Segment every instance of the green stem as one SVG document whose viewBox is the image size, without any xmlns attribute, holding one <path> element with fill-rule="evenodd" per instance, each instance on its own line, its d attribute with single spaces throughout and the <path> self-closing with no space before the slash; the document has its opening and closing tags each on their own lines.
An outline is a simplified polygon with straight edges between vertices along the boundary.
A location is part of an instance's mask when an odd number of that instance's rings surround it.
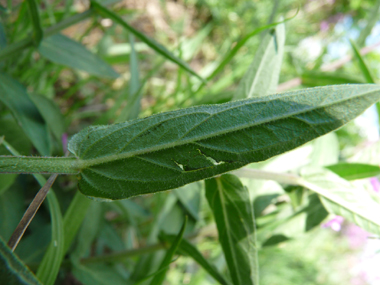
<svg viewBox="0 0 380 285">
<path fill-rule="evenodd" d="M 76 158 L 58 157 L 39 157 L 17 156 L 0 156 L 0 173 L 36 173 L 77 174 L 79 173 L 78 162 L 80 161 Z"/>
<path fill-rule="evenodd" d="M 90 9 L 82 13 L 77 14 L 60 22 L 53 26 L 45 30 L 44 33 L 45 38 L 50 36 L 62 30 L 83 20 L 92 15 L 93 11 L 94 10 Z M 34 44 L 32 35 L 18 42 L 17 42 L 7 46 L 0 51 L 0 61 L 4 60 L 13 55 L 17 54 L 23 50 L 30 47 Z"/>
</svg>

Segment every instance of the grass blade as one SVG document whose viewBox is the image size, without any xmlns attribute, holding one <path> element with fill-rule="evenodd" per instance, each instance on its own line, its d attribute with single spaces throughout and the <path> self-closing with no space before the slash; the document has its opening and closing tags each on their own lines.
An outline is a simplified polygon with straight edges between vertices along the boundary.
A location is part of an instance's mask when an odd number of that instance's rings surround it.
<svg viewBox="0 0 380 285">
<path fill-rule="evenodd" d="M 0 236 L 0 284 L 17 285 L 40 285 L 42 284 L 36 277 L 22 262 L 11 250 L 2 239 Z"/>
<path fill-rule="evenodd" d="M 353 50 L 355 58 L 358 60 L 360 69 L 368 84 L 369 83 L 375 83 L 374 77 L 371 72 L 366 63 L 361 55 L 359 50 L 356 45 L 352 40 L 350 40 L 351 46 Z"/>
<path fill-rule="evenodd" d="M 186 228 L 187 220 L 187 216 L 185 216 L 185 219 L 183 225 L 178 234 L 174 240 L 171 246 L 167 251 L 163 260 L 158 270 L 160 270 L 164 268 L 166 268 L 166 270 L 162 271 L 154 276 L 154 277 L 151 281 L 150 285 L 158 285 L 162 284 L 165 278 L 168 267 L 172 261 L 174 255 L 182 239 L 184 232 Z"/>
<path fill-rule="evenodd" d="M 171 61 L 198 78 L 202 81 L 204 81 L 204 79 L 189 67 L 187 63 L 177 57 L 163 46 L 155 41 L 144 34 L 135 29 L 126 22 L 120 17 L 116 14 L 101 5 L 95 1 L 91 1 L 91 5 L 97 10 L 106 16 L 122 26 L 142 41 L 146 43 L 147 45 L 167 59 Z"/>
<path fill-rule="evenodd" d="M 43 38 L 43 32 L 40 20 L 37 4 L 35 0 L 27 0 L 28 9 L 31 17 L 31 21 L 33 26 L 33 37 L 35 46 L 38 47 L 40 44 Z"/>
<path fill-rule="evenodd" d="M 233 284 L 238 285 L 258 284 L 258 262 L 256 242 L 256 234 L 255 223 L 252 206 L 247 188 L 243 186 L 239 179 L 235 176 L 230 174 L 226 174 L 216 178 L 206 180 L 206 197 L 213 212 L 214 218 L 217 226 L 219 238 L 225 257 Z"/>
<path fill-rule="evenodd" d="M 221 274 L 215 267 L 215 266 L 210 263 L 204 257 L 198 250 L 197 248 L 185 239 L 182 239 L 179 245 L 177 250 L 179 254 L 186 255 L 190 256 L 191 257 L 211 276 L 222 285 L 226 285 L 230 283 L 221 275 Z M 163 237 L 166 240 L 173 242 L 175 238 L 175 236 L 165 234 Z"/>
<path fill-rule="evenodd" d="M 62 261 L 64 256 L 64 232 L 62 215 L 60 209 L 59 203 L 53 191 L 49 191 L 47 198 L 48 203 L 51 217 L 52 229 L 52 240 L 44 256 L 38 269 L 36 274 L 43 284 L 48 285 L 53 285 L 58 274 L 60 267 Z"/>
<path fill-rule="evenodd" d="M 279 79 L 285 43 L 285 25 L 283 23 L 278 25 L 275 29 L 269 32 L 262 41 L 248 70 L 241 81 L 235 93 L 234 99 L 239 99 L 264 96 L 275 93 Z"/>
</svg>

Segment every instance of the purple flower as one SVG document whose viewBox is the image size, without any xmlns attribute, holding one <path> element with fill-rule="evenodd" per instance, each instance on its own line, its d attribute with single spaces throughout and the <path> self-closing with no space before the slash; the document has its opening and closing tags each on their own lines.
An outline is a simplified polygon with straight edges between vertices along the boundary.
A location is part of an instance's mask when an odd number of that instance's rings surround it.
<svg viewBox="0 0 380 285">
<path fill-rule="evenodd" d="M 63 152 L 66 153 L 67 151 L 68 139 L 68 135 L 67 133 L 63 133 L 62 137 L 61 138 L 63 148 Z"/>
<path fill-rule="evenodd" d="M 341 226 L 344 220 L 344 218 L 340 216 L 337 216 L 335 217 L 329 221 L 321 225 L 324 228 L 330 227 L 332 230 L 337 231 L 337 232 L 341 230 Z"/>
<path fill-rule="evenodd" d="M 370 182 L 373 188 L 373 189 L 376 193 L 380 193 L 380 184 L 379 180 L 375 177 L 371 177 L 373 178 L 370 178 Z"/>
<path fill-rule="evenodd" d="M 326 21 L 322 21 L 320 24 L 320 30 L 323 32 L 327 31 L 329 28 L 329 23 Z"/>
</svg>

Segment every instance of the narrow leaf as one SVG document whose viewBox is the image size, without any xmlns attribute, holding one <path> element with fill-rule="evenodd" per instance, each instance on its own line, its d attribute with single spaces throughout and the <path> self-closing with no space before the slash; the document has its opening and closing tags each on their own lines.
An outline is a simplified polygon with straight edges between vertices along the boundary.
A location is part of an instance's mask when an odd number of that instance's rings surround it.
<svg viewBox="0 0 380 285">
<path fill-rule="evenodd" d="M 285 19 L 285 20 L 267 25 L 254 30 L 253 31 L 249 33 L 240 40 L 234 46 L 223 58 L 220 63 L 215 69 L 207 78 L 207 80 L 210 80 L 215 77 L 218 73 L 224 69 L 224 68 L 232 59 L 240 49 L 251 37 L 260 33 L 265 30 L 276 26 L 276 25 L 284 23 L 290 20 L 296 16 L 295 14 L 293 17 Z"/>
<path fill-rule="evenodd" d="M 33 37 L 35 46 L 38 47 L 40 44 L 43 38 L 43 31 L 41 25 L 39 13 L 37 4 L 35 0 L 29 0 L 25 1 L 27 2 L 29 13 L 31 17 L 31 21 L 33 26 Z"/>
<path fill-rule="evenodd" d="M 361 78 L 356 77 L 351 75 L 340 72 L 330 72 L 310 71 L 304 71 L 301 76 L 302 81 L 302 85 L 309 87 L 321 86 L 330 85 L 344 84 L 361 83 L 365 83 L 365 81 Z"/>
<path fill-rule="evenodd" d="M 203 81 L 205 80 L 189 67 L 187 63 L 177 57 L 163 46 L 155 41 L 144 34 L 135 29 L 116 14 L 101 5 L 95 1 L 91 1 L 91 5 L 97 10 L 115 22 L 119 24 L 133 34 L 142 41 L 146 43 L 147 45 L 167 59 L 171 61 L 181 67 L 188 72 Z"/>
<path fill-rule="evenodd" d="M 371 72 L 361 55 L 359 50 L 356 45 L 352 40 L 350 40 L 351 46 L 353 50 L 355 58 L 358 60 L 360 69 L 368 84 L 369 83 L 375 83 L 374 77 Z"/>
<path fill-rule="evenodd" d="M 234 99 L 239 99 L 264 96 L 275 93 L 279 78 L 283 55 L 285 40 L 285 24 L 281 24 L 266 34 L 255 55 L 254 59 L 239 85 L 235 94 Z"/>
<path fill-rule="evenodd" d="M 155 275 L 150 284 L 153 285 L 158 285 L 162 284 L 165 278 L 167 270 L 168 265 L 172 262 L 173 257 L 181 241 L 186 227 L 187 221 L 187 216 L 185 216 L 185 219 L 182 227 L 172 244 L 170 248 L 168 249 L 162 262 L 158 270 L 165 268 L 167 268 L 167 269 Z"/>
<path fill-rule="evenodd" d="M 233 284 L 238 285 L 258 284 L 258 261 L 256 244 L 255 223 L 252 206 L 247 188 L 243 186 L 239 179 L 235 176 L 230 174 L 226 174 L 216 178 L 206 180 L 206 197 L 213 212 L 214 218 L 217 226 L 219 238 L 225 257 Z"/>
<path fill-rule="evenodd" d="M 106 63 L 99 57 L 88 50 L 81 44 L 61 34 L 55 34 L 43 40 L 39 48 L 40 54 L 44 57 L 55 63 L 81 70 L 100 77 L 116 78 L 120 75 L 112 69 L 113 68 Z"/>
<path fill-rule="evenodd" d="M 317 168 L 307 168 L 303 170 L 302 175 L 304 179 L 301 184 L 319 195 L 323 204 L 328 212 L 341 216 L 359 226 L 369 232 L 380 235 L 380 208 L 378 203 L 371 198 L 370 194 L 363 189 L 357 189 L 346 180 L 345 180 L 330 171 Z"/>
<path fill-rule="evenodd" d="M 346 86 L 331 86 L 308 89 L 231 102 L 219 105 L 200 106 L 154 115 L 150 117 L 108 126 L 100 126 L 90 127 L 76 134 L 69 143 L 69 149 L 79 159 L 70 163 L 80 171 L 79 189 L 84 195 L 112 199 L 119 199 L 176 188 L 189 183 L 207 178 L 239 168 L 249 163 L 261 161 L 295 148 L 313 139 L 338 128 L 357 116 L 380 98 L 380 88 L 375 85 L 350 85 Z"/>
<path fill-rule="evenodd" d="M 380 175 L 380 167 L 376 165 L 365 164 L 355 163 L 340 163 L 332 165 L 331 165 L 324 167 L 332 171 L 341 177 L 347 180 L 352 180 L 368 178 Z"/>
<path fill-rule="evenodd" d="M 45 96 L 40 95 L 36 94 L 32 94 L 30 98 L 36 106 L 42 116 L 47 124 L 50 130 L 59 143 L 63 134 L 65 130 L 64 119 L 62 114 L 58 106 L 50 99 Z"/>
<path fill-rule="evenodd" d="M 59 272 L 60 266 L 64 256 L 64 233 L 62 215 L 60 209 L 59 203 L 53 191 L 49 191 L 47 198 L 48 203 L 51 217 L 52 229 L 52 240 L 41 262 L 36 274 L 43 284 L 48 285 L 53 285 L 56 279 Z"/>
<path fill-rule="evenodd" d="M 197 248 L 185 239 L 182 239 L 178 247 L 177 253 L 184 255 L 187 255 L 191 257 L 211 276 L 217 281 L 221 284 L 225 285 L 229 284 L 213 264 L 209 263 L 209 261 L 199 252 Z M 174 239 L 175 241 L 175 236 L 171 235 L 163 235 L 163 238 L 173 243 Z"/>
<path fill-rule="evenodd" d="M 47 156 L 50 154 L 50 144 L 49 135 L 45 121 L 36 107 L 30 99 L 24 86 L 23 86 L 18 82 L 7 75 L 0 73 L 0 100 L 11 110 L 13 115 L 16 119 L 30 140 L 42 155 Z"/>
<path fill-rule="evenodd" d="M 41 285 L 40 281 L 36 277 L 22 262 L 11 250 L 2 239 L 0 236 L 0 284 L 14 285 L 18 285 L 22 284 L 27 285 Z"/>
</svg>

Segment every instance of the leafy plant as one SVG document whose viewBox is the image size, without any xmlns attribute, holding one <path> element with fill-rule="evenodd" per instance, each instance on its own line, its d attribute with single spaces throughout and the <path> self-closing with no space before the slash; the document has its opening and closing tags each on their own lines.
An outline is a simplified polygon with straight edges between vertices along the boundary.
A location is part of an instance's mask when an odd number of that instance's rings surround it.
<svg viewBox="0 0 380 285">
<path fill-rule="evenodd" d="M 16 9 L 9 4 L 2 14 L 4 28 L 0 28 L 0 53 L 0 200 L 5 206 L 1 218 L 0 236 L 9 240 L 7 247 L 0 237 L 1 281 L 8 284 L 55 284 L 57 277 L 71 266 L 74 277 L 84 284 L 137 283 L 163 284 L 169 275 L 175 254 L 191 258 L 219 284 L 259 284 L 260 276 L 258 253 L 268 247 L 292 240 L 318 226 L 330 215 L 339 215 L 374 234 L 380 235 L 379 198 L 350 181 L 380 175 L 380 168 L 363 155 L 339 162 L 339 143 L 335 131 L 351 121 L 380 99 L 380 87 L 375 84 L 361 84 L 355 76 L 304 70 L 301 81 L 306 86 L 337 84 L 275 93 L 279 81 L 285 46 L 285 27 L 293 18 L 273 22 L 249 32 L 219 59 L 208 74 L 194 71 L 182 56 L 184 43 L 174 52 L 135 27 L 126 18 L 122 9 L 116 13 L 100 2 L 92 1 L 88 11 L 74 14 L 67 5 L 60 13 L 48 7 L 40 11 L 40 2 L 32 0 L 23 2 Z M 127 90 L 109 91 L 113 82 L 123 71 L 110 66 L 111 59 L 98 48 L 98 55 L 81 43 L 59 32 L 85 19 L 92 21 L 82 38 L 99 24 L 98 17 L 105 17 L 123 30 L 121 38 L 129 43 L 130 79 Z M 156 105 L 143 109 L 143 92 L 150 77 L 162 68 L 163 62 L 158 62 L 144 78 L 140 78 L 140 56 L 137 43 L 178 67 L 176 86 L 168 98 L 158 97 Z M 252 61 L 237 87 L 221 95 L 218 91 L 228 79 L 228 74 L 217 78 L 251 37 L 261 33 L 262 38 Z M 200 216 L 203 212 L 216 223 L 217 233 L 226 270 L 207 258 L 188 240 L 201 235 L 197 225 L 208 219 Z M 98 116 L 86 110 L 86 105 L 99 99 L 92 95 L 71 99 L 84 86 L 91 83 L 100 89 L 104 100 L 114 102 L 104 115 Z M 28 177 L 14 174 L 32 174 L 42 187 L 16 227 L 11 228 L 18 222 L 10 219 L 13 210 L 18 216 L 23 209 L 24 192 L 36 184 Z M 375 83 L 375 79 L 355 43 L 351 42 L 353 50 L 363 76 L 368 83 Z M 74 80 L 61 96 L 53 86 L 66 76 L 63 71 L 68 72 Z M 52 236 L 32 252 L 27 245 L 37 243 L 42 232 Z M 46 196 L 51 222 L 38 209 Z M 53 98 L 69 104 L 63 117 Z M 134 244 L 143 236 L 147 245 L 135 249 Z M 105 38 L 120 37 L 112 26 Z M 203 41 L 198 39 L 188 44 L 190 52 Z M 69 174 L 58 178 L 57 191 L 49 190 L 59 174 Z M 75 134 L 70 138 L 66 152 L 67 131 Z M 140 224 L 152 224 L 149 229 L 139 229 Z M 176 101 L 173 108 L 167 104 L 170 99 Z M 8 17 L 12 13 L 18 13 L 18 18 Z M 45 29 L 47 20 L 54 24 Z M 198 105 L 199 102 L 222 103 Z M 53 174 L 47 180 L 42 174 Z M 21 240 L 29 225 L 29 233 Z M 271 14 L 277 14 L 275 4 Z M 105 219 L 105 213 L 115 216 Z M 312 149 L 304 156 L 306 147 Z M 97 122 L 116 123 L 98 125 Z M 29 32 L 18 34 L 24 28 Z M 206 198 L 208 207 L 201 202 Z M 33 73 L 42 70 L 38 77 Z M 33 218 L 41 223 L 31 223 Z M 23 263 L 30 266 L 35 275 Z"/>
</svg>

